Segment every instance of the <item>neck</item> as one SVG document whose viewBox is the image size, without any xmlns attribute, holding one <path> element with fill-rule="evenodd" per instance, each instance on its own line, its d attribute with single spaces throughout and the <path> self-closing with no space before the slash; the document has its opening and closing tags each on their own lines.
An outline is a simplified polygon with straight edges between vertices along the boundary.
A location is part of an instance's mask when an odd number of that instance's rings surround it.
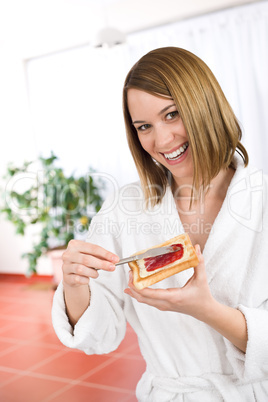
<svg viewBox="0 0 268 402">
<path fill-rule="evenodd" d="M 217 176 L 212 179 L 208 187 L 205 189 L 202 185 L 198 191 L 193 188 L 193 177 L 187 177 L 180 179 L 173 177 L 174 181 L 173 191 L 174 197 L 177 200 L 182 199 L 186 200 L 187 199 L 191 200 L 192 194 L 194 198 L 193 203 L 198 202 L 202 202 L 206 198 L 213 198 L 224 199 L 228 188 L 234 174 L 234 169 L 230 168 L 226 169 L 222 169 Z"/>
<path fill-rule="evenodd" d="M 236 171 L 232 168 L 227 168 L 229 169 L 222 169 L 216 177 L 212 179 L 207 195 L 210 197 L 215 197 L 223 199 L 225 198 L 228 188 L 235 172 Z"/>
</svg>

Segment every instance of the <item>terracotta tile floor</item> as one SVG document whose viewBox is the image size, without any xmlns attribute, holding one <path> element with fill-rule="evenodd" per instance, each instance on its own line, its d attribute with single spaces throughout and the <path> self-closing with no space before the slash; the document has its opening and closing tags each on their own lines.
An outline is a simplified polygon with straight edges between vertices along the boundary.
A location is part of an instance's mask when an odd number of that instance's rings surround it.
<svg viewBox="0 0 268 402">
<path fill-rule="evenodd" d="M 106 355 L 96 356 L 98 355 L 88 356 L 79 351 L 69 349 L 61 344 L 54 333 L 51 322 L 51 308 L 54 291 L 52 279 L 48 277 L 34 277 L 27 279 L 22 276 L 0 274 L 0 402 L 132 402 L 136 401 L 135 394 L 135 387 L 145 368 L 145 363 L 139 352 L 136 335 L 129 326 L 125 339 L 116 351 Z"/>
</svg>

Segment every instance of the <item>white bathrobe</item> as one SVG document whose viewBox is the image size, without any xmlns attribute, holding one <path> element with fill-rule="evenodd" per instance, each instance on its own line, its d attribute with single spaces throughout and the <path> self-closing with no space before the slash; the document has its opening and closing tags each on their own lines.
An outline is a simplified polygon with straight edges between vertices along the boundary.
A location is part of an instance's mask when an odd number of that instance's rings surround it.
<svg viewBox="0 0 268 402">
<path fill-rule="evenodd" d="M 163 312 L 134 300 L 123 292 L 128 282 L 128 266 L 118 266 L 114 272 L 100 271 L 99 279 L 91 281 L 91 304 L 77 323 L 73 331 L 66 317 L 62 284 L 58 288 L 54 299 L 52 315 L 54 328 L 61 342 L 69 347 L 81 349 L 88 354 L 103 354 L 116 350 L 125 335 L 127 320 L 137 334 L 141 351 L 147 365 L 146 371 L 138 384 L 136 392 L 139 402 L 169 402 L 173 401 L 200 402 L 218 401 L 239 402 L 268 401 L 268 205 L 268 178 L 256 169 L 244 168 L 241 162 L 237 161 L 237 168 L 221 209 L 213 225 L 203 253 L 204 255 L 209 286 L 214 297 L 223 304 L 240 309 L 246 318 L 248 331 L 248 343 L 245 355 L 225 338 L 205 324 L 187 315 L 171 312 Z M 88 240 L 124 257 L 142 249 L 158 244 L 185 231 L 177 212 L 171 191 L 167 189 L 161 205 L 149 210 L 145 210 L 140 184 L 136 183 L 123 188 L 105 202 L 100 213 L 93 219 Z M 194 271 L 189 269 L 154 285 L 154 288 L 182 287 Z M 191 227 L 192 232 L 198 228 Z"/>
</svg>

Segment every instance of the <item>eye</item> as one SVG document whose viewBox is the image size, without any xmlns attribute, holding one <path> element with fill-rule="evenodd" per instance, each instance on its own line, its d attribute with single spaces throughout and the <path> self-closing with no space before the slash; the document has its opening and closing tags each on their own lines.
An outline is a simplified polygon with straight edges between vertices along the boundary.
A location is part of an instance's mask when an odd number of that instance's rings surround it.
<svg viewBox="0 0 268 402">
<path fill-rule="evenodd" d="M 166 115 L 166 119 L 169 120 L 171 120 L 178 116 L 178 111 L 173 111 L 171 112 Z"/>
<path fill-rule="evenodd" d="M 151 125 L 149 124 L 144 124 L 136 128 L 137 131 L 145 131 L 151 127 Z"/>
</svg>

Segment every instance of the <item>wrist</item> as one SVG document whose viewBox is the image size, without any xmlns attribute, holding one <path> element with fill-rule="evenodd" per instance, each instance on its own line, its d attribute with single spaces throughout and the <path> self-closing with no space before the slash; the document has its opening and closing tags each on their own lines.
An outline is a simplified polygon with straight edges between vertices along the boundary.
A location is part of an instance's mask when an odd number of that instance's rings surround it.
<svg viewBox="0 0 268 402">
<path fill-rule="evenodd" d="M 76 293 L 80 291 L 80 289 L 85 289 L 89 288 L 89 283 L 83 284 L 78 284 L 80 283 L 75 284 L 71 284 L 67 282 L 63 279 L 62 282 L 64 290 L 69 291 L 67 292 L 72 292 Z"/>
<path fill-rule="evenodd" d="M 216 315 L 217 317 L 217 312 L 219 307 L 219 303 L 210 295 L 211 296 L 201 302 L 200 303 L 198 308 L 195 312 L 194 317 L 195 318 L 209 325 L 214 319 Z"/>
<path fill-rule="evenodd" d="M 90 298 L 91 296 L 89 284 L 85 285 L 75 286 L 71 286 L 63 283 L 64 291 L 64 297 L 67 315 L 69 319 L 70 324 L 74 327 L 74 326 L 82 315 L 90 305 Z"/>
<path fill-rule="evenodd" d="M 219 316 L 220 311 L 223 306 L 222 304 L 212 297 L 211 297 L 210 301 L 209 299 L 204 309 L 203 314 L 201 321 L 213 327 L 214 327 L 215 323 L 217 320 Z"/>
<path fill-rule="evenodd" d="M 89 284 L 76 286 L 72 286 L 63 282 L 63 290 L 65 299 L 66 301 L 66 298 L 74 300 L 78 302 L 78 304 L 81 300 L 85 300 L 84 301 L 88 299 L 88 305 L 90 301 L 90 297 L 91 291 L 90 293 L 90 288 Z"/>
</svg>

